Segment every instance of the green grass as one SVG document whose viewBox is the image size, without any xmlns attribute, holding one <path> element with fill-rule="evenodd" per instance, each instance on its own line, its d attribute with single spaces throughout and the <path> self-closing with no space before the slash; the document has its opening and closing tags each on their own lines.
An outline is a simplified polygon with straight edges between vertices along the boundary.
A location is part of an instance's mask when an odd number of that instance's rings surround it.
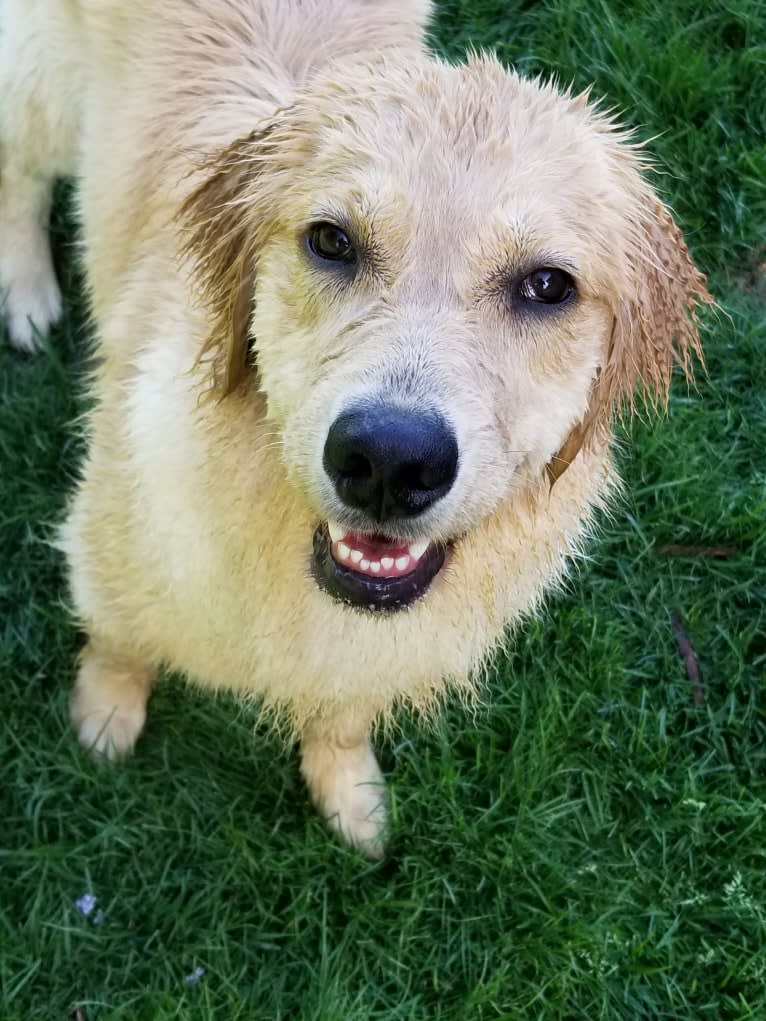
<svg viewBox="0 0 766 1021">
<path fill-rule="evenodd" d="M 330 840 L 308 805 L 293 756 L 234 702 L 187 690 L 174 678 L 159 688 L 136 756 L 120 769 L 98 768 L 77 748 L 66 723 L 66 700 L 79 638 L 67 616 L 62 562 L 45 543 L 83 452 L 71 420 L 82 407 L 77 385 L 85 357 L 84 319 L 65 202 L 53 223 L 59 263 L 70 303 L 48 351 L 33 360 L 0 348 L 0 771 L 0 1016 L 6 1021 L 64 1018 L 79 1003 L 87 1020 L 254 1019 L 261 1021 L 488 1021 L 762 1020 L 766 1018 L 766 389 L 766 7 L 751 0 L 481 0 L 442 4 L 435 32 L 444 51 L 458 55 L 468 45 L 497 46 L 508 63 L 586 86 L 623 109 L 661 161 L 658 186 L 672 204 L 724 310 L 705 333 L 709 373 L 691 393 L 677 384 L 666 423 L 636 423 L 621 455 L 629 492 L 564 595 L 518 636 L 511 656 L 497 665 L 486 707 L 473 720 L 451 707 L 430 734 L 405 719 L 401 734 L 381 750 L 395 805 L 391 852 L 384 864 L 370 865 Z M 668 621 L 673 607 L 681 612 L 705 673 L 705 704 L 696 707 Z M 737 550 L 727 561 L 663 555 L 667 543 L 726 545 Z M 88 889 L 98 897 L 101 925 L 79 915 L 73 901 Z M 206 972 L 194 987 L 183 980 L 198 965 Z"/>
</svg>

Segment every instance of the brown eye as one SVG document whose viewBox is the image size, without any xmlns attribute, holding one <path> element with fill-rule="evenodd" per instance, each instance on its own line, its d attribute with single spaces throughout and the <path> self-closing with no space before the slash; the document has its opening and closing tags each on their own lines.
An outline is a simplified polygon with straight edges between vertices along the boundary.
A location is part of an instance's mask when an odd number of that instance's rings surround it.
<svg viewBox="0 0 766 1021">
<path fill-rule="evenodd" d="M 561 304 L 571 297 L 575 291 L 575 286 L 572 277 L 563 270 L 551 267 L 542 267 L 534 271 L 524 278 L 518 286 L 518 293 L 522 300 L 550 305 Z"/>
<path fill-rule="evenodd" d="M 356 253 L 347 234 L 341 228 L 326 222 L 313 225 L 310 229 L 308 236 L 308 244 L 311 251 L 318 257 L 324 260 L 348 264 L 354 262 L 356 258 Z"/>
</svg>

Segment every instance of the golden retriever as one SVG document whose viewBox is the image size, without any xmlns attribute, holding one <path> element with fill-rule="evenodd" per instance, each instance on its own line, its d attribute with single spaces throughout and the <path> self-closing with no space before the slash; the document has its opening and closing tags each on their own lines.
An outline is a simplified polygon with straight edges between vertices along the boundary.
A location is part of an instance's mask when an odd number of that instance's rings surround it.
<svg viewBox="0 0 766 1021">
<path fill-rule="evenodd" d="M 698 343 L 697 312 L 710 299 L 673 220 L 642 175 L 642 158 L 628 136 L 586 99 L 507 71 L 492 56 L 473 56 L 457 67 L 425 52 L 426 0 L 2 0 L 2 156 L 0 276 L 11 342 L 29 349 L 61 307 L 44 235 L 52 176 L 76 172 L 87 278 L 98 342 L 87 458 L 59 541 L 68 556 L 74 605 L 88 636 L 70 708 L 81 742 L 112 757 L 129 751 L 141 732 L 156 671 L 164 664 L 207 686 L 256 697 L 301 739 L 302 773 L 319 810 L 346 841 L 374 856 L 382 852 L 386 815 L 381 773 L 368 740 L 372 723 L 402 704 L 428 710 L 451 688 L 470 695 L 509 624 L 537 608 L 546 589 L 562 578 L 616 481 L 609 450 L 613 418 L 638 385 L 664 400 L 675 361 L 686 370 Z"/>
</svg>

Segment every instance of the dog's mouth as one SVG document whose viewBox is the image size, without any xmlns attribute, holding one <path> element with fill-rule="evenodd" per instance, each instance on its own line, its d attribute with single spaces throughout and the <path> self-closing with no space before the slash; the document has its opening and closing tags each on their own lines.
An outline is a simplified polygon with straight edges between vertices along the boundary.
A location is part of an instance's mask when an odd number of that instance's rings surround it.
<svg viewBox="0 0 766 1021">
<path fill-rule="evenodd" d="M 334 598 L 364 609 L 377 610 L 393 610 L 406 607 L 424 594 L 444 565 L 447 548 L 445 544 L 421 540 L 408 543 L 382 534 L 351 531 L 330 521 L 319 525 L 313 536 L 313 572 L 318 585 Z"/>
</svg>

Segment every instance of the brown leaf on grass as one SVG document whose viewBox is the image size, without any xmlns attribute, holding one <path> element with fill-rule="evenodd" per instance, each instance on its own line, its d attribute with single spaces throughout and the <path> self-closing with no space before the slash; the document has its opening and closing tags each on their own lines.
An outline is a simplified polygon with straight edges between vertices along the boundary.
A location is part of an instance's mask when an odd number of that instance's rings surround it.
<svg viewBox="0 0 766 1021">
<path fill-rule="evenodd" d="M 670 616 L 672 629 L 685 664 L 687 676 L 693 686 L 693 699 L 696 706 L 702 705 L 705 700 L 705 692 L 701 672 L 695 651 L 692 645 L 681 618 L 680 614 L 677 610 L 673 610 Z"/>
</svg>

